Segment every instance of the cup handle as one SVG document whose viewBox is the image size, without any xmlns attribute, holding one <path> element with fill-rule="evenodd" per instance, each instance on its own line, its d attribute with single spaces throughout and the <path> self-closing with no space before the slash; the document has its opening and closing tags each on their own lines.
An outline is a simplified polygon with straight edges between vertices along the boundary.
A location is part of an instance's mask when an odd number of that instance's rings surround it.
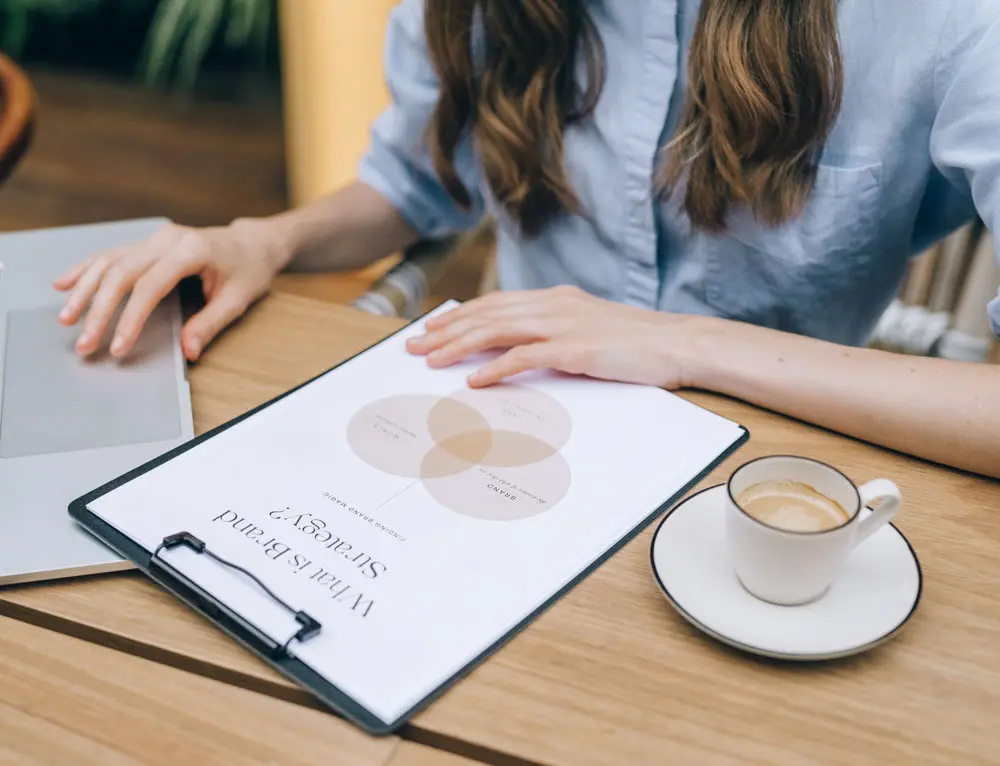
<svg viewBox="0 0 1000 766">
<path fill-rule="evenodd" d="M 874 532 L 892 519 L 900 508 L 902 500 L 900 491 L 894 483 L 887 479 L 875 479 L 858 488 L 862 508 L 878 501 L 870 514 L 860 522 L 854 545 L 858 545 L 868 538 Z"/>
</svg>

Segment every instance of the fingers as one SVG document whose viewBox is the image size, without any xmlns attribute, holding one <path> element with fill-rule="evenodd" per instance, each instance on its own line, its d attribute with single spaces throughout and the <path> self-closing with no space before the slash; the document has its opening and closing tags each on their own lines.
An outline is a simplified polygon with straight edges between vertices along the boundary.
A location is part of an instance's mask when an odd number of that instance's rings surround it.
<svg viewBox="0 0 1000 766">
<path fill-rule="evenodd" d="M 484 365 L 468 377 L 469 386 L 476 388 L 489 386 L 500 382 L 505 379 L 524 372 L 555 366 L 556 345 L 548 342 L 517 346 Z"/>
<path fill-rule="evenodd" d="M 136 280 L 141 264 L 135 263 L 130 265 L 128 261 L 122 260 L 108 267 L 91 301 L 82 331 L 77 341 L 76 348 L 81 354 L 90 354 L 96 351 L 99 346 L 113 315 Z"/>
<path fill-rule="evenodd" d="M 454 319 L 446 324 L 433 327 L 424 335 L 407 340 L 407 348 L 411 353 L 436 358 L 438 352 L 472 333 L 478 333 L 483 328 L 490 328 L 495 332 L 521 338 L 520 342 L 539 340 L 566 327 L 569 318 L 559 316 L 548 310 L 545 303 L 528 302 L 506 305 L 498 303 L 495 307 Z M 470 349 L 465 354 L 475 352 Z"/>
<path fill-rule="evenodd" d="M 499 348 L 509 348 L 520 345 L 538 342 L 546 338 L 543 334 L 535 331 L 529 326 L 514 324 L 503 326 L 484 326 L 463 334 L 458 338 L 431 352 L 427 357 L 428 365 L 434 368 L 448 367 L 468 357 Z"/>
<path fill-rule="evenodd" d="M 212 339 L 244 312 L 250 302 L 248 291 L 231 283 L 208 302 L 203 309 L 189 319 L 182 331 L 181 343 L 186 357 L 191 361 L 195 361 Z"/>
<path fill-rule="evenodd" d="M 448 320 L 431 324 L 429 320 L 427 334 L 407 340 L 407 349 L 412 353 L 426 356 L 431 367 L 447 367 L 469 356 L 498 348 L 550 340 L 569 329 L 573 319 L 566 312 L 560 313 L 556 304 L 550 297 L 554 292 L 558 296 L 562 291 L 526 291 L 510 294 L 509 299 L 495 293 L 484 297 L 478 305 L 460 315 L 459 308 L 439 318 Z"/>
<path fill-rule="evenodd" d="M 62 291 L 71 290 L 65 304 L 58 317 L 59 322 L 68 326 L 76 323 L 88 307 L 109 271 L 119 264 L 126 263 L 137 272 L 141 270 L 143 264 L 149 264 L 159 254 L 156 239 L 134 246 L 128 246 L 108 251 L 87 259 L 72 268 L 56 279 L 53 286 Z"/>
<path fill-rule="evenodd" d="M 72 290 L 59 314 L 58 319 L 62 324 L 71 325 L 76 323 L 85 309 L 89 304 L 111 262 L 110 256 L 100 256 L 84 264 L 76 276 Z"/>
<path fill-rule="evenodd" d="M 497 291 L 472 299 L 445 313 L 431 317 L 426 321 L 425 326 L 428 332 L 436 331 L 458 321 L 477 316 L 490 311 L 507 307 L 530 305 L 545 300 L 550 294 L 545 290 L 524 290 L 507 292 Z"/>
<path fill-rule="evenodd" d="M 574 352 L 581 318 L 590 312 L 591 296 L 575 287 L 562 286 L 549 289 L 491 293 L 468 302 L 450 311 L 427 320 L 425 335 L 406 341 L 409 352 L 427 356 L 428 365 L 435 368 L 449 366 L 469 356 L 499 348 L 509 349 L 506 353 L 486 364 L 470 378 L 470 385 L 487 385 L 528 370 L 552 365 L 565 372 L 578 373 L 582 357 Z"/>
<path fill-rule="evenodd" d="M 92 260 L 86 259 L 57 277 L 53 283 L 53 287 L 61 292 L 72 288 L 77 282 L 80 276 L 90 267 Z"/>
<path fill-rule="evenodd" d="M 502 306 L 479 315 L 472 315 L 461 318 L 421 336 L 409 339 L 406 345 L 410 352 L 419 355 L 426 355 L 431 366 L 440 367 L 451 365 L 470 355 L 501 347 L 541 340 L 545 336 L 551 322 L 547 322 L 528 307 Z"/>
<path fill-rule="evenodd" d="M 205 267 L 206 257 L 201 253 L 183 253 L 179 252 L 159 259 L 137 280 L 118 322 L 110 350 L 113 355 L 119 357 L 126 354 L 132 349 L 146 322 L 155 308 L 177 285 L 184 278 L 198 273 Z"/>
<path fill-rule="evenodd" d="M 435 329 L 429 330 L 426 334 L 408 339 L 406 345 L 408 350 L 412 353 L 420 355 L 429 354 L 444 345 L 479 327 L 483 323 L 480 317 L 466 317 Z"/>
<path fill-rule="evenodd" d="M 77 352 L 86 355 L 93 353 L 99 346 L 112 316 L 138 276 L 160 253 L 154 240 L 137 246 L 132 246 L 110 251 L 89 259 L 63 274 L 54 285 L 59 289 L 72 289 L 57 320 L 66 327 L 75 324 L 87 310 L 87 319 L 76 344 Z"/>
</svg>

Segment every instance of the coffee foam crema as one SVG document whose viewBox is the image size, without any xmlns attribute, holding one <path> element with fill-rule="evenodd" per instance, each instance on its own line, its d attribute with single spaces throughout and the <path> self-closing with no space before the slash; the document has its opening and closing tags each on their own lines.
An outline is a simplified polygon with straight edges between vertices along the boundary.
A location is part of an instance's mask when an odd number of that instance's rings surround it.
<svg viewBox="0 0 1000 766">
<path fill-rule="evenodd" d="M 850 515 L 840 504 L 806 484 L 793 481 L 767 481 L 752 485 L 743 490 L 736 499 L 737 504 L 750 516 L 767 525 L 780 529 L 797 532 L 817 532 L 833 529 L 842 525 L 850 519 Z"/>
</svg>

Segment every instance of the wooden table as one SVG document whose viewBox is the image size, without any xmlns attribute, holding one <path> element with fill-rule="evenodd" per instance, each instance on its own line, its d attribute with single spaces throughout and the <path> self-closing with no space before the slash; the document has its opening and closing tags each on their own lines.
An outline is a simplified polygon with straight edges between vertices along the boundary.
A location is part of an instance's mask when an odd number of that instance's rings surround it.
<svg viewBox="0 0 1000 766">
<path fill-rule="evenodd" d="M 741 461 L 763 454 L 789 451 L 833 461 L 858 483 L 883 475 L 898 483 L 906 501 L 897 522 L 921 557 L 925 580 L 921 606 L 902 634 L 882 648 L 852 659 L 811 666 L 750 659 L 701 635 L 670 609 L 655 586 L 648 564 L 651 527 L 406 727 L 400 737 L 370 738 L 323 710 L 307 695 L 135 572 L 0 590 L 0 761 L 62 762 L 59 754 L 74 753 L 74 763 L 353 763 L 407 765 L 480 763 L 618 766 L 622 764 L 824 764 L 899 763 L 968 764 L 1000 762 L 1000 483 L 910 459 L 719 397 L 687 392 L 684 396 L 750 427 L 752 440 L 700 485 L 718 484 Z M 280 393 L 395 330 L 400 323 L 296 296 L 272 295 L 225 335 L 191 371 L 196 427 L 200 432 Z M 119 723 L 120 736 L 97 734 Z"/>
</svg>

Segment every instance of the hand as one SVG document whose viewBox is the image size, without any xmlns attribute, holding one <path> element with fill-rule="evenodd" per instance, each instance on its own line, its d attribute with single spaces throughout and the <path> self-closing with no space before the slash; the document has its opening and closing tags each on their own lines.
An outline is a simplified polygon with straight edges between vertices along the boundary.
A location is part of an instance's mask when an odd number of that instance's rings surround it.
<svg viewBox="0 0 1000 766">
<path fill-rule="evenodd" d="M 684 365 L 690 346 L 689 335 L 698 319 L 635 308 L 596 298 L 574 287 L 563 286 L 545 290 L 492 293 L 470 301 L 450 311 L 427 320 L 425 335 L 408 341 L 409 352 L 427 357 L 428 364 L 435 368 L 446 367 L 472 355 L 503 347 L 507 351 L 487 363 L 469 377 L 469 385 L 482 388 L 527 370 L 546 368 L 592 377 L 671 388 L 686 386 Z"/>
<path fill-rule="evenodd" d="M 197 229 L 173 224 L 164 225 L 145 241 L 91 257 L 60 276 L 53 285 L 60 291 L 71 291 L 59 317 L 60 324 L 73 325 L 87 312 L 76 347 L 81 355 L 90 355 L 99 348 L 114 314 L 124 299 L 128 297 L 116 327 L 110 349 L 112 356 L 122 357 L 131 350 L 152 311 L 185 277 L 199 276 L 207 304 L 186 322 L 181 337 L 183 352 L 193 362 L 213 338 L 263 294 L 286 258 L 285 248 L 267 222 L 241 219 L 226 227 Z"/>
</svg>

